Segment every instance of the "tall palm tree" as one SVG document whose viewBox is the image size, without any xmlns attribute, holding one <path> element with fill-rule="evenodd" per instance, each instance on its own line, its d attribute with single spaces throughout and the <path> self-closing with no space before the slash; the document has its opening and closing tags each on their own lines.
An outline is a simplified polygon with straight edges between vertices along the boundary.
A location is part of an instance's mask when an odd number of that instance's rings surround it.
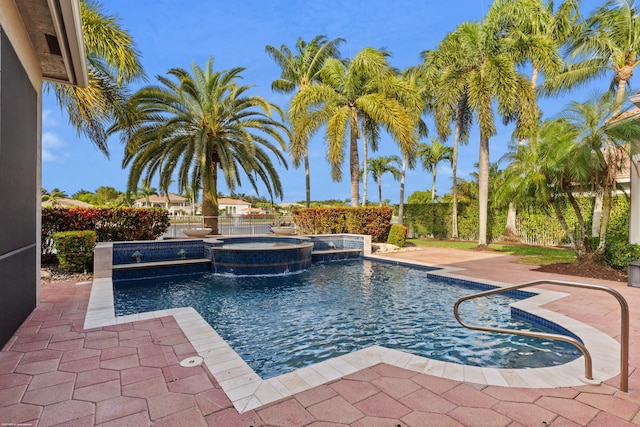
<svg viewBox="0 0 640 427">
<path fill-rule="evenodd" d="M 125 107 L 127 92 L 127 84 L 145 76 L 139 60 L 140 55 L 130 35 L 120 26 L 117 17 L 106 14 L 101 4 L 93 0 L 81 0 L 82 27 L 87 56 L 87 63 L 89 83 L 85 89 L 68 85 L 47 83 L 47 88 L 53 90 L 60 106 L 67 111 L 71 123 L 79 133 L 85 134 L 96 147 L 108 158 L 107 129 L 115 120 L 122 120 L 127 113 Z"/>
<path fill-rule="evenodd" d="M 272 81 L 272 91 L 284 93 L 291 93 L 302 90 L 318 81 L 320 71 L 327 58 L 340 58 L 338 47 L 345 39 L 337 38 L 330 41 L 323 35 L 319 35 L 307 43 L 300 37 L 296 44 L 297 54 L 293 53 L 285 44 L 278 49 L 268 44 L 265 49 L 268 54 L 282 69 L 280 78 Z M 310 208 L 310 176 L 308 150 L 308 135 L 297 135 L 301 140 L 296 144 L 290 146 L 293 163 L 297 169 L 302 156 L 304 162 L 306 190 L 306 206 Z"/>
<path fill-rule="evenodd" d="M 489 183 L 489 140 L 496 132 L 493 105 L 495 100 L 500 115 L 509 120 L 516 119 L 516 137 L 529 135 L 535 127 L 537 120 L 537 110 L 534 92 L 527 78 L 516 71 L 515 63 L 509 53 L 496 36 L 497 28 L 491 27 L 491 21 L 487 20 L 485 24 L 477 23 L 463 23 L 456 30 L 457 43 L 460 49 L 458 54 L 460 59 L 447 65 L 444 70 L 440 82 L 450 90 L 441 94 L 448 97 L 446 104 L 454 106 L 465 97 L 468 106 L 476 118 L 480 129 L 479 174 L 479 233 L 478 246 L 487 246 L 487 222 Z"/>
<path fill-rule="evenodd" d="M 444 39 L 440 42 L 436 50 L 423 52 L 423 62 L 421 70 L 423 76 L 422 81 L 426 86 L 425 91 L 429 98 L 428 107 L 433 113 L 436 119 L 436 129 L 441 140 L 445 141 L 451 133 L 451 121 L 454 125 L 452 155 L 451 163 L 452 167 L 452 239 L 458 239 L 458 184 L 457 171 L 459 144 L 466 145 L 473 119 L 472 111 L 468 103 L 467 83 L 464 79 L 456 82 L 461 84 L 456 91 L 456 96 L 452 97 L 448 96 L 449 88 L 441 82 L 446 68 L 455 68 L 457 63 L 463 59 L 459 57 L 460 41 L 455 31 L 446 35 Z"/>
<path fill-rule="evenodd" d="M 560 89 L 569 90 L 590 80 L 612 74 L 610 89 L 615 95 L 616 108 L 612 111 L 612 116 L 616 116 L 620 113 L 633 72 L 640 62 L 640 11 L 636 6 L 634 0 L 608 0 L 604 5 L 600 7 L 584 21 L 580 31 L 576 31 L 569 44 L 568 48 L 575 62 L 566 67 L 556 78 L 550 79 L 545 83 L 547 91 Z"/>
<path fill-rule="evenodd" d="M 553 1 L 535 0 L 499 0 L 494 3 L 489 18 L 494 20 L 501 33 L 501 42 L 508 44 L 508 50 L 519 65 L 530 64 L 531 68 L 531 75 L 530 79 L 532 87 L 536 88 L 541 73 L 547 78 L 556 76 L 563 65 L 561 54 L 561 49 L 575 31 L 580 14 L 579 9 L 580 2 L 576 0 L 564 0 L 556 9 Z"/>
<path fill-rule="evenodd" d="M 250 86 L 237 85 L 243 68 L 220 71 L 213 71 L 213 58 L 209 58 L 204 69 L 193 63 L 192 74 L 181 68 L 170 69 L 168 77 L 158 76 L 160 85 L 143 87 L 129 100 L 131 111 L 136 111 L 135 122 L 127 121 L 113 131 L 120 130 L 127 145 L 122 167 L 130 166 L 128 185 L 130 189 L 135 188 L 142 175 L 148 179 L 159 172 L 161 182 L 176 176 L 179 191 L 196 182 L 201 182 L 203 190 L 203 206 L 204 226 L 218 232 L 218 168 L 222 171 L 226 184 L 230 191 L 241 185 L 240 172 L 244 173 L 256 192 L 258 181 L 263 183 L 271 197 L 282 197 L 282 185 L 269 153 L 273 154 L 280 163 L 287 166 L 281 150 L 285 149 L 286 126 L 271 117 L 274 112 L 282 115 L 278 107 L 257 96 L 246 94 Z"/>
<path fill-rule="evenodd" d="M 369 170 L 373 178 L 377 183 L 378 187 L 379 205 L 382 206 L 382 176 L 386 173 L 391 173 L 396 181 L 401 177 L 401 173 L 398 167 L 401 166 L 401 161 L 399 157 L 395 155 L 391 156 L 382 156 L 368 159 Z"/>
<path fill-rule="evenodd" d="M 531 72 L 531 86 L 536 90 L 541 73 L 547 78 L 552 78 L 559 72 L 563 64 L 560 52 L 576 27 L 576 23 L 579 17 L 579 2 L 575 0 L 564 0 L 556 10 L 553 1 L 533 0 L 499 0 L 493 4 L 490 19 L 494 19 L 501 30 L 503 43 L 508 44 L 510 52 L 517 63 L 521 65 L 530 64 Z M 516 236 L 516 210 L 514 204 L 510 202 L 504 236 Z M 518 142 L 518 146 L 523 146 L 527 141 L 522 137 Z"/>
<path fill-rule="evenodd" d="M 402 225 L 404 217 L 404 203 L 405 181 L 407 168 L 414 169 L 416 161 L 416 154 L 419 138 L 428 136 L 428 129 L 426 123 L 421 119 L 422 114 L 428 111 L 429 86 L 423 82 L 423 74 L 420 67 L 409 67 L 402 72 L 401 78 L 404 79 L 410 91 L 416 94 L 419 102 L 407 102 L 405 106 L 409 111 L 415 122 L 415 126 L 416 130 L 414 144 L 401 149 L 402 157 L 402 165 L 400 181 L 400 188 L 398 214 L 399 225 Z"/>
<path fill-rule="evenodd" d="M 414 142 L 414 121 L 405 106 L 414 95 L 406 91 L 406 85 L 393 73 L 387 61 L 388 53 L 371 48 L 365 48 L 348 61 L 328 59 L 320 73 L 322 83 L 308 87 L 296 94 L 292 100 L 289 112 L 289 118 L 293 125 L 294 135 L 292 145 L 301 144 L 296 135 L 310 135 L 326 124 L 326 139 L 328 143 L 328 159 L 332 169 L 332 179 L 339 182 L 342 178 L 342 166 L 345 156 L 345 145 L 348 137 L 352 206 L 359 206 L 359 155 L 357 141 L 361 134 L 360 123 L 363 116 L 384 127 L 394 138 L 401 148 L 411 146 Z"/>
<path fill-rule="evenodd" d="M 437 164 L 443 161 L 447 161 L 452 162 L 453 149 L 444 145 L 436 138 L 432 136 L 430 145 L 422 143 L 418 145 L 417 156 L 422 159 L 422 165 L 425 170 L 433 175 L 431 193 L 431 198 L 433 204 L 435 201 L 435 193 L 437 173 Z"/>
</svg>

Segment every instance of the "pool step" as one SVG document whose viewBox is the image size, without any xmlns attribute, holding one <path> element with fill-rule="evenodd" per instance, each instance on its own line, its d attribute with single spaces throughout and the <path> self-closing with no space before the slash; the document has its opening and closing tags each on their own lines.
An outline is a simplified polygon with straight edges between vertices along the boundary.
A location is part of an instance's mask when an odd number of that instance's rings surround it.
<svg viewBox="0 0 640 427">
<path fill-rule="evenodd" d="M 142 268 L 148 268 L 166 266 L 173 266 L 189 264 L 205 263 L 209 263 L 212 261 L 207 258 L 194 258 L 190 259 L 169 260 L 149 262 L 131 263 L 113 265 L 112 268 L 114 270 L 135 269 Z"/>
<path fill-rule="evenodd" d="M 361 258 L 363 255 L 363 249 L 331 249 L 329 250 L 316 250 L 312 252 L 312 262 L 322 262 L 340 260 Z"/>
</svg>

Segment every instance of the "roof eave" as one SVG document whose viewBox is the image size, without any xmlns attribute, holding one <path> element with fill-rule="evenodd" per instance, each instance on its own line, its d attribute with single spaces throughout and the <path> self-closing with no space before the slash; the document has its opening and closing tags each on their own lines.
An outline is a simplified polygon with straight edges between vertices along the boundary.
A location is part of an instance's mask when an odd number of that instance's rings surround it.
<svg viewBox="0 0 640 427">
<path fill-rule="evenodd" d="M 49 78 L 45 75 L 42 77 L 46 80 L 72 85 L 83 88 L 88 86 L 88 78 L 86 60 L 86 51 L 83 36 L 82 23 L 79 0 L 47 0 L 53 21 L 54 26 L 57 34 L 63 42 L 60 46 L 68 77 L 66 81 L 55 78 Z"/>
</svg>

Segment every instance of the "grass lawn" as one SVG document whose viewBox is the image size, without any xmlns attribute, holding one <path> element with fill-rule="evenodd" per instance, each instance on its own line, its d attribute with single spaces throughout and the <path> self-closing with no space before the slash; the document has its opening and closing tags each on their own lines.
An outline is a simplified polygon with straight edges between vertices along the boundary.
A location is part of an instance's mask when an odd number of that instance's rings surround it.
<svg viewBox="0 0 640 427">
<path fill-rule="evenodd" d="M 514 255 L 522 257 L 517 261 L 521 263 L 541 265 L 560 263 L 574 262 L 576 259 L 574 252 L 567 249 L 563 249 L 522 245 L 490 244 L 489 248 L 502 253 L 510 255 Z M 451 241 L 416 239 L 407 239 L 407 243 L 413 244 L 419 246 L 441 247 L 465 250 L 474 250 L 477 246 L 477 242 Z"/>
</svg>

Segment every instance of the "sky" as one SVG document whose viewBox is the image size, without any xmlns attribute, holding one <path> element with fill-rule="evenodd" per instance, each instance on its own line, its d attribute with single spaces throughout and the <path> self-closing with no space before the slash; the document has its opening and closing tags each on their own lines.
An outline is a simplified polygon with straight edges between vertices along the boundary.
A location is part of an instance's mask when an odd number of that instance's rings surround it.
<svg viewBox="0 0 640 427">
<path fill-rule="evenodd" d="M 157 82 L 156 77 L 176 67 L 189 70 L 194 62 L 203 68 L 209 57 L 213 57 L 215 71 L 243 67 L 242 84 L 254 85 L 248 93 L 261 96 L 285 109 L 291 96 L 271 92 L 271 82 L 280 77 L 280 69 L 265 52 L 265 45 L 288 45 L 293 51 L 298 37 L 308 41 L 318 35 L 347 39 L 340 47 L 342 58 L 349 58 L 365 47 L 384 48 L 391 53 L 390 65 L 400 69 L 419 64 L 421 51 L 435 48 L 445 35 L 463 22 L 481 20 L 491 4 L 491 0 L 453 0 L 446 2 L 431 0 L 360 0 L 342 1 L 272 0 L 268 2 L 253 0 L 224 1 L 220 0 L 110 0 L 102 3 L 104 12 L 118 17 L 120 25 L 130 33 L 139 51 L 147 80 L 131 84 L 132 91 Z M 129 170 L 122 170 L 123 145 L 117 135 L 109 139 L 110 158 L 106 158 L 86 137 L 80 135 L 71 127 L 52 94 L 44 92 L 43 101 L 43 144 L 42 187 L 47 190 L 58 188 L 70 195 L 82 189 L 94 192 L 100 186 L 109 186 L 125 192 Z M 323 134 L 320 130 L 309 145 L 312 200 L 351 199 L 347 163 L 343 167 L 343 181 L 335 183 L 331 179 Z M 305 200 L 305 181 L 304 166 L 296 170 L 288 160 L 288 168 L 278 166 L 284 198 L 275 202 L 295 202 Z M 474 123 L 468 145 L 460 147 L 458 176 L 469 181 L 478 161 L 478 131 Z M 415 191 L 431 191 L 432 175 L 419 166 L 406 172 L 405 199 Z M 572 100 L 583 101 L 595 90 L 587 88 L 568 97 L 540 101 L 544 117 L 553 117 Z M 490 140 L 490 161 L 495 162 L 507 152 L 512 129 L 501 127 L 497 118 L 498 134 Z M 443 195 L 451 191 L 451 165 L 441 162 L 437 168 L 437 195 Z M 399 203 L 400 184 L 389 173 L 382 176 L 382 198 Z M 401 155 L 390 135 L 382 135 L 378 152 L 368 153 L 370 157 Z M 243 186 L 235 188 L 237 193 L 270 197 L 262 186 L 257 194 L 246 178 L 241 176 Z M 369 175 L 367 187 L 367 200 L 378 202 L 377 184 Z M 582 0 L 582 14 L 587 15 L 604 2 L 594 0 Z M 221 179 L 218 190 L 228 196 L 229 190 Z M 427 119 L 431 137 L 436 135 L 433 123 Z M 152 181 L 152 187 L 158 187 L 158 177 Z M 362 161 L 362 144 L 360 140 L 360 156 Z M 175 185 L 169 191 L 178 192 Z M 452 145 L 452 137 L 446 144 Z"/>
</svg>

